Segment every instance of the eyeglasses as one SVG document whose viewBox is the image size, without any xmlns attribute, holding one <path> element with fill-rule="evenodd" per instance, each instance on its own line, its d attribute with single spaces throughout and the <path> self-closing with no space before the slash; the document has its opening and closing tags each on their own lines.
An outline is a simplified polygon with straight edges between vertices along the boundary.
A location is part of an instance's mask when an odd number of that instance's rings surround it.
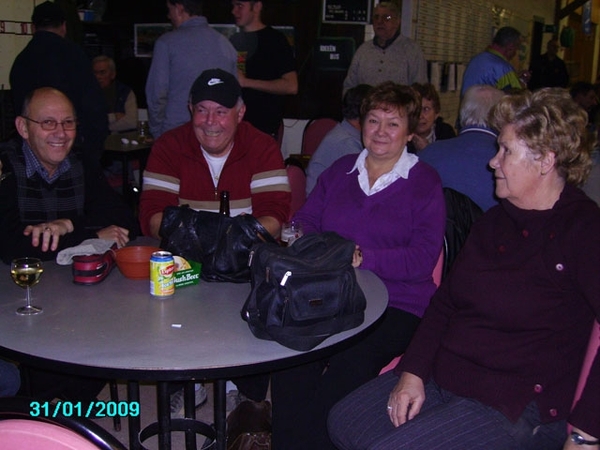
<svg viewBox="0 0 600 450">
<path fill-rule="evenodd" d="M 395 18 L 395 16 L 389 14 L 387 15 L 382 15 L 376 14 L 372 16 L 373 23 L 374 22 L 381 20 L 388 22 Z"/>
<path fill-rule="evenodd" d="M 22 117 L 27 120 L 40 125 L 43 130 L 48 131 L 54 131 L 60 123 L 63 128 L 63 130 L 67 131 L 71 131 L 76 129 L 77 125 L 77 121 L 74 119 L 67 119 L 61 122 L 59 122 L 53 119 L 46 119 L 41 121 L 37 121 L 28 117 L 24 116 Z"/>
</svg>

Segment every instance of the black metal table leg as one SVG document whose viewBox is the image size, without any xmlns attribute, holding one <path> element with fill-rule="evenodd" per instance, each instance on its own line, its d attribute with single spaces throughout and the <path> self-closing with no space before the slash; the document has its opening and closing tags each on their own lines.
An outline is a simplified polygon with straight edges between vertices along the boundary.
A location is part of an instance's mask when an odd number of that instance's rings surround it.
<svg viewBox="0 0 600 450">
<path fill-rule="evenodd" d="M 129 380 L 127 383 L 127 398 L 130 405 L 135 402 L 138 406 L 140 412 L 137 416 L 129 415 L 128 418 L 128 428 L 130 450 L 141 450 L 141 445 L 139 439 L 139 434 L 141 427 L 141 412 L 140 397 L 139 382 Z"/>
<path fill-rule="evenodd" d="M 226 450 L 226 380 L 215 380 L 213 385 L 214 387 L 214 424 L 216 435 L 216 450 Z"/>
</svg>

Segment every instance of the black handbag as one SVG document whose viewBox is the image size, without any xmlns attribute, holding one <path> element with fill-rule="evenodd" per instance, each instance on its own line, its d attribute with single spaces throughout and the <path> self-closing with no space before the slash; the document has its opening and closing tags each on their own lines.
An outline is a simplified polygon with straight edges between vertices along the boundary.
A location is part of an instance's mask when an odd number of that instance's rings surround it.
<svg viewBox="0 0 600 450">
<path fill-rule="evenodd" d="M 250 250 L 256 243 L 269 242 L 276 244 L 275 240 L 269 233 L 253 216 L 248 214 L 231 217 L 207 211 L 196 211 L 184 205 L 177 207 L 166 207 L 163 212 L 163 217 L 160 227 L 159 233 L 162 239 L 160 247 L 184 258 L 202 263 L 201 278 L 207 281 L 250 282 L 250 272 L 248 261 Z"/>
<path fill-rule="evenodd" d="M 355 271 L 351 264 L 356 244 L 331 231 L 318 234 L 308 234 L 294 241 L 293 245 L 284 248 L 272 243 L 254 245 L 251 255 L 252 288 L 242 310 L 242 316 L 255 336 L 262 339 L 274 340 L 287 347 L 302 351 L 310 350 L 332 335 L 358 326 L 363 322 L 366 299 L 356 279 Z"/>
</svg>

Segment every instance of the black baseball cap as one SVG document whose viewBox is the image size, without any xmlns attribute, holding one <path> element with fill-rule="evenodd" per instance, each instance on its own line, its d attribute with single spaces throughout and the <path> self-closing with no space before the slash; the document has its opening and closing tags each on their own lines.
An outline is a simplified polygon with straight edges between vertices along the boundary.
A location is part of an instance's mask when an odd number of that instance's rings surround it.
<svg viewBox="0 0 600 450">
<path fill-rule="evenodd" d="M 194 82 L 190 91 L 190 102 L 193 105 L 205 100 L 211 100 L 227 108 L 233 108 L 242 94 L 241 86 L 235 76 L 224 70 L 218 68 L 205 70 Z"/>
</svg>

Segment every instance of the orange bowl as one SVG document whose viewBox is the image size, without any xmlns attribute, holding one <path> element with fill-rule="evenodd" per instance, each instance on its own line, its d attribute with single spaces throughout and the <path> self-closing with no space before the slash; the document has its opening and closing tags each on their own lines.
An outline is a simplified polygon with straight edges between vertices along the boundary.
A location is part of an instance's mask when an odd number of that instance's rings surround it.
<svg viewBox="0 0 600 450">
<path fill-rule="evenodd" d="M 131 279 L 149 279 L 150 265 L 150 260 L 152 253 L 161 250 L 160 248 L 152 246 L 131 246 L 127 247 L 123 247 L 116 252 L 116 263 L 119 269 L 124 276 Z"/>
</svg>

